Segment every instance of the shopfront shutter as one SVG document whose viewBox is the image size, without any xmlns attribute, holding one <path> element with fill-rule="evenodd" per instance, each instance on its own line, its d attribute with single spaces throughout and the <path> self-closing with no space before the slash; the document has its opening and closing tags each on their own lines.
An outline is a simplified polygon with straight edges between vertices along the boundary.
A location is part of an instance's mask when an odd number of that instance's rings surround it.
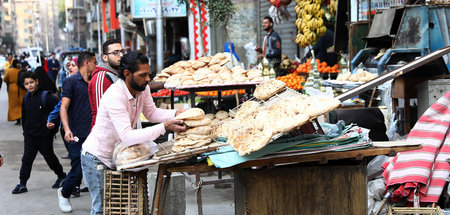
<svg viewBox="0 0 450 215">
<path fill-rule="evenodd" d="M 297 45 L 294 40 L 297 34 L 297 29 L 295 23 L 296 17 L 295 8 L 294 8 L 296 4 L 295 0 L 293 0 L 287 7 L 290 15 L 290 19 L 279 24 L 274 23 L 274 30 L 278 33 L 281 38 L 282 44 L 282 54 L 287 55 L 290 59 L 294 59 L 297 52 Z M 269 1 L 265 0 L 260 0 L 260 19 L 259 26 L 262 22 L 262 20 L 265 16 L 269 16 L 269 8 L 272 6 Z M 260 41 L 262 41 L 258 45 L 262 47 L 262 43 L 266 34 L 267 34 L 261 26 L 260 28 Z"/>
</svg>

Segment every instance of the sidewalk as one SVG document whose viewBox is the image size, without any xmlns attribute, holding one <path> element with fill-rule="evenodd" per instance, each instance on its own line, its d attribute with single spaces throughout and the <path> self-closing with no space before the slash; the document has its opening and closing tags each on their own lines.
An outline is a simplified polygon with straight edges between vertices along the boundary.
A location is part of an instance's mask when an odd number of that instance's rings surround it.
<svg viewBox="0 0 450 215">
<path fill-rule="evenodd" d="M 0 169 L 0 214 L 17 215 L 34 215 L 38 214 L 47 215 L 55 215 L 63 214 L 58 207 L 57 190 L 50 187 L 56 179 L 56 175 L 53 172 L 47 165 L 42 155 L 38 153 L 33 165 L 32 173 L 27 185 L 28 192 L 20 194 L 11 194 L 12 189 L 15 187 L 19 180 L 19 172 L 23 150 L 23 144 L 22 127 L 14 125 L 15 122 L 8 122 L 7 119 L 8 100 L 6 90 L 5 83 L 0 91 L 0 153 L 4 158 L 4 164 Z M 234 214 L 233 188 L 223 189 L 215 189 L 214 186 L 205 186 L 202 191 L 203 211 L 205 215 L 212 214 L 217 215 L 222 214 L 227 215 Z M 80 197 L 71 199 L 73 210 L 72 215 L 85 215 L 90 213 L 91 199 L 89 193 L 81 193 Z M 186 214 L 191 215 L 197 214 L 197 209 L 195 193 L 188 182 L 186 182 Z M 67 152 L 61 138 L 58 132 L 57 138 L 54 142 L 54 147 L 55 153 L 59 158 Z M 66 173 L 70 170 L 70 160 L 66 159 L 59 159 Z"/>
</svg>

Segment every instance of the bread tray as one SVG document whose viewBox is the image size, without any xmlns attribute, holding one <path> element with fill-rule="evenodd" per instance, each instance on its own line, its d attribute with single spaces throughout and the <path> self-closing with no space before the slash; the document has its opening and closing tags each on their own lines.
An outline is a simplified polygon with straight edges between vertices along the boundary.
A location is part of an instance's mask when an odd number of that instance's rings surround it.
<svg viewBox="0 0 450 215">
<path fill-rule="evenodd" d="M 207 152 L 216 151 L 220 147 L 228 145 L 228 144 L 221 142 L 213 142 L 208 145 L 197 148 L 184 151 L 180 152 L 173 152 L 171 150 L 169 154 L 158 156 L 154 156 L 148 160 L 140 161 L 116 167 L 118 171 L 139 171 L 148 168 L 148 166 L 163 163 L 173 163 L 179 161 L 183 161 L 194 156 Z M 160 150 L 165 150 L 161 148 L 160 148 Z"/>
<path fill-rule="evenodd" d="M 289 97 L 302 95 L 302 94 L 293 89 L 286 87 L 282 91 L 276 94 L 267 100 L 263 101 L 264 100 L 259 100 L 254 97 L 253 97 L 245 102 L 255 101 L 259 103 L 262 107 L 267 107 L 271 105 L 280 100 L 285 99 Z M 274 134 L 269 142 L 269 143 L 272 142 L 286 134 L 287 133 L 277 133 L 275 134 Z M 241 106 L 246 102 L 243 103 L 234 108 L 229 110 L 229 112 L 231 112 L 235 115 L 236 115 Z"/>
</svg>

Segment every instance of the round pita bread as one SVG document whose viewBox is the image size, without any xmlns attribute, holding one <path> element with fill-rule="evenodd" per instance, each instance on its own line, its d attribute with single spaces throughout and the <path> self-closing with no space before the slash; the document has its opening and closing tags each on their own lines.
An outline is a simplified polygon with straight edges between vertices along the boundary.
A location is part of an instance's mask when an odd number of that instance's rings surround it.
<svg viewBox="0 0 450 215">
<path fill-rule="evenodd" d="M 184 122 L 187 126 L 192 127 L 197 127 L 202 126 L 209 125 L 211 124 L 211 120 L 206 118 L 202 118 L 204 119 L 192 120 L 184 120 Z"/>
<path fill-rule="evenodd" d="M 218 111 L 215 115 L 215 119 L 216 118 L 220 120 L 226 119 L 228 116 L 228 112 L 222 110 Z"/>
<path fill-rule="evenodd" d="M 204 111 L 202 109 L 198 108 L 192 108 L 190 109 L 189 109 L 175 117 L 175 119 L 183 120 L 187 119 L 192 120 L 199 119 L 203 119 L 205 115 Z"/>
</svg>

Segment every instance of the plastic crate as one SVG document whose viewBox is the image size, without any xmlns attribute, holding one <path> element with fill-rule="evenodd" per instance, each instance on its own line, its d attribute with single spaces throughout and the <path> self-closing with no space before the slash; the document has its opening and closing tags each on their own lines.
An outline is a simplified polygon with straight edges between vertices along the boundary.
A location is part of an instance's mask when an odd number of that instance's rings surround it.
<svg viewBox="0 0 450 215">
<path fill-rule="evenodd" d="M 105 170 L 104 175 L 104 206 L 103 213 L 110 215 L 144 215 L 148 214 L 148 202 L 147 179 L 147 174 L 148 170 L 145 170 L 137 172 L 122 172 L 109 170 Z"/>
</svg>

